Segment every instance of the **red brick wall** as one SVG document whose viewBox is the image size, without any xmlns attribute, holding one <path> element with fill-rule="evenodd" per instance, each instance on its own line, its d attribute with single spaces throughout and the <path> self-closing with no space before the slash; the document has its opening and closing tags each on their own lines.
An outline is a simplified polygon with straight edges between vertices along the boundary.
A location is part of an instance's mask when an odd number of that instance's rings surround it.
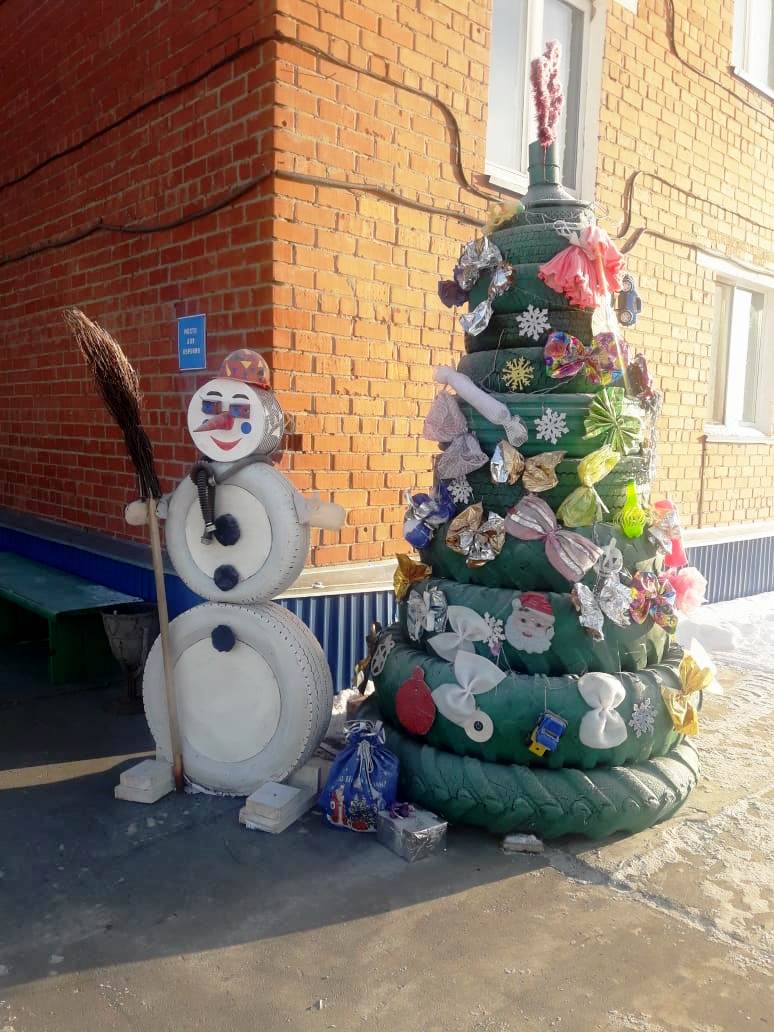
<svg viewBox="0 0 774 1032">
<path fill-rule="evenodd" d="M 487 201 L 456 182 L 454 139 L 435 98 L 452 109 L 462 133 L 461 165 L 467 177 L 481 184 L 489 12 L 487 4 L 370 0 L 319 0 L 313 3 L 279 0 L 278 28 L 291 40 L 310 45 L 354 67 L 343 68 L 290 42 L 279 47 L 277 71 L 280 127 L 275 138 L 278 169 L 377 186 L 440 210 L 438 214 L 415 210 L 380 196 L 278 180 L 276 206 L 274 363 L 278 382 L 291 393 L 310 452 L 294 457 L 294 469 L 306 469 L 309 485 L 330 492 L 352 511 L 343 535 L 324 535 L 314 554 L 318 563 L 376 559 L 403 551 L 401 491 L 430 483 L 434 445 L 421 439 L 422 422 L 434 393 L 432 366 L 453 361 L 463 342 L 450 312 L 437 301 L 437 281 L 448 274 L 462 246 L 475 232 L 455 212 L 481 222 Z"/>
<path fill-rule="evenodd" d="M 193 223 L 145 236 L 104 233 L 0 267 L 0 393 L 6 418 L 0 429 L 0 503 L 122 535 L 121 507 L 135 489 L 120 439 L 96 400 L 60 321 L 59 306 L 78 303 L 115 333 L 139 371 L 147 397 L 148 423 L 167 488 L 184 476 L 194 452 L 183 425 L 187 398 L 198 379 L 176 373 L 175 318 L 206 311 L 211 370 L 226 352 L 239 346 L 270 347 L 274 383 L 286 410 L 295 414 L 298 448 L 282 464 L 297 485 L 337 499 L 351 510 L 343 534 L 315 534 L 312 561 L 321 564 L 388 557 L 402 547 L 400 491 L 428 483 L 433 446 L 421 439 L 422 421 L 433 393 L 431 368 L 460 352 L 461 336 L 435 290 L 494 195 L 483 179 L 490 12 L 488 3 L 399 0 L 203 0 L 127 3 L 8 0 L 0 8 L 0 30 L 10 59 L 0 86 L 0 181 L 4 182 L 105 127 L 105 135 L 0 192 L 2 251 L 6 255 L 93 224 L 165 222 L 201 209 L 262 172 L 276 175 L 240 200 Z M 647 309 L 630 338 L 647 355 L 665 391 L 659 491 L 673 495 L 688 525 L 696 522 L 712 316 L 710 277 L 695 262 L 695 243 L 761 264 L 773 260 L 770 223 L 762 173 L 774 157 L 764 100 L 729 75 L 731 18 L 718 0 L 703 15 L 678 13 L 675 37 L 683 58 L 712 76 L 704 80 L 669 51 L 667 6 L 642 2 L 637 16 L 610 2 L 602 74 L 598 191 L 617 226 L 625 177 L 639 168 L 632 225 L 649 228 L 629 256 Z M 772 517 L 772 447 L 711 445 L 705 463 L 704 524 Z M 110 130 L 127 111 L 225 61 L 221 68 Z M 336 186 L 336 181 L 381 189 L 410 201 Z M 443 105 L 452 111 L 461 133 L 459 154 Z M 284 40 L 253 45 L 278 31 Z"/>
<path fill-rule="evenodd" d="M 204 310 L 208 317 L 210 367 L 234 347 L 270 345 L 271 197 L 265 186 L 217 213 L 169 231 L 140 235 L 100 232 L 65 247 L 0 266 L 0 400 L 4 415 L 0 431 L 1 504 L 122 535 L 122 508 L 136 488 L 119 436 L 96 398 L 61 321 L 60 306 L 77 304 L 113 332 L 139 371 L 147 402 L 147 420 L 165 487 L 182 478 L 194 455 L 184 427 L 186 400 L 196 379 L 177 375 L 175 318 Z M 12 180 L 55 153 L 116 122 L 134 108 L 191 79 L 237 50 L 273 32 L 272 3 L 238 0 L 123 3 L 119 0 L 11 0 L 0 7 L 4 73 L 0 81 L 0 182 Z M 275 43 L 249 52 L 72 153 L 0 192 L 0 235 L 3 256 L 77 231 L 99 220 L 118 224 L 167 222 L 206 206 L 270 166 Z"/>
</svg>

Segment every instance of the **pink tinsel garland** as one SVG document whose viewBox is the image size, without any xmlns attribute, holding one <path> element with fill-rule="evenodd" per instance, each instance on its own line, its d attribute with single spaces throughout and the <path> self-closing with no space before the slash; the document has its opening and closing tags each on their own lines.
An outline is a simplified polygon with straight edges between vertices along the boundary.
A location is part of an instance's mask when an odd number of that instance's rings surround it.
<svg viewBox="0 0 774 1032">
<path fill-rule="evenodd" d="M 561 50 L 559 43 L 555 40 L 547 42 L 544 54 L 531 62 L 530 77 L 535 105 L 538 130 L 538 141 L 544 149 L 554 142 L 563 104 L 563 91 L 559 77 L 559 69 Z"/>
</svg>

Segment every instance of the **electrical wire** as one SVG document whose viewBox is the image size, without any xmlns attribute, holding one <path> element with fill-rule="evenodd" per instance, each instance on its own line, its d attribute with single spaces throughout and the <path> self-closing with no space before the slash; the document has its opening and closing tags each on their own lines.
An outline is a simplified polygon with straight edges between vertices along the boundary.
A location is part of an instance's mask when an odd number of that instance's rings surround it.
<svg viewBox="0 0 774 1032">
<path fill-rule="evenodd" d="M 500 193 L 487 193 L 472 185 L 465 172 L 461 157 L 461 136 L 458 122 L 451 108 L 437 97 L 385 75 L 365 69 L 330 54 L 315 45 L 298 40 L 277 31 L 235 50 L 197 75 L 142 103 L 114 121 L 75 143 L 51 155 L 12 179 L 0 183 L 0 193 L 26 180 L 55 162 L 80 150 L 153 107 L 193 87 L 221 68 L 258 49 L 270 42 L 276 42 L 294 46 L 335 66 L 356 72 L 424 99 L 433 104 L 441 111 L 450 134 L 451 162 L 458 185 L 472 194 L 488 201 L 496 200 Z"/>
<path fill-rule="evenodd" d="M 750 107 L 758 114 L 765 118 L 772 119 L 774 115 L 771 110 L 764 110 L 757 106 L 752 104 L 735 90 L 720 82 L 715 78 L 689 62 L 679 51 L 676 40 L 676 14 L 673 0 L 665 0 L 666 34 L 671 54 L 684 66 L 696 75 L 711 83 L 713 87 L 718 87 L 722 89 L 738 102 Z M 747 84 L 754 93 L 767 100 L 767 95 L 756 89 L 753 84 Z"/>
<path fill-rule="evenodd" d="M 480 219 L 452 209 L 441 208 L 408 198 L 392 191 L 365 183 L 355 183 L 283 170 L 270 170 L 252 178 L 211 204 L 173 220 L 158 223 L 118 224 L 99 218 L 76 232 L 45 241 L 9 255 L 0 257 L 0 267 L 19 262 L 44 252 L 69 246 L 100 232 L 107 232 L 140 235 L 169 231 L 208 216 L 236 202 L 272 177 L 301 183 L 370 194 L 414 210 L 452 218 L 459 222 L 476 227 L 480 226 Z"/>
<path fill-rule="evenodd" d="M 437 106 L 443 116 L 450 135 L 451 162 L 457 184 L 470 193 L 491 202 L 496 197 L 473 186 L 465 172 L 461 158 L 461 138 L 459 124 L 451 108 L 441 100 L 419 89 L 333 56 L 315 45 L 297 40 L 278 31 L 236 49 L 197 75 L 144 102 L 114 121 L 77 142 L 51 155 L 14 178 L 0 184 L 0 193 L 26 180 L 55 162 L 80 150 L 153 107 L 191 88 L 219 69 L 273 41 L 294 46 L 336 66 L 362 74 L 424 99 Z M 167 231 L 208 216 L 237 201 L 271 177 L 371 194 L 412 209 L 453 218 L 465 224 L 478 226 L 480 220 L 458 211 L 436 207 L 375 186 L 285 171 L 273 170 L 254 177 L 214 202 L 177 219 L 159 223 L 115 224 L 100 218 L 72 234 L 53 239 L 0 258 L 0 267 L 17 262 L 46 251 L 68 246 L 99 232 L 146 234 Z M 647 176 L 674 191 L 701 203 L 714 204 L 654 173 L 637 169 L 626 179 L 622 200 L 624 218 L 615 238 L 622 238 L 631 229 L 635 185 L 640 176 Z M 668 42 L 673 56 L 693 72 L 717 85 L 714 79 L 688 62 L 678 50 L 675 35 L 675 12 L 673 0 L 665 0 Z M 645 234 L 687 246 L 697 246 L 639 226 L 620 247 L 625 254 L 631 251 Z M 759 224 L 753 219 L 715 204 L 718 210 L 758 228 Z M 735 92 L 723 86 L 735 98 L 745 103 Z"/>
</svg>

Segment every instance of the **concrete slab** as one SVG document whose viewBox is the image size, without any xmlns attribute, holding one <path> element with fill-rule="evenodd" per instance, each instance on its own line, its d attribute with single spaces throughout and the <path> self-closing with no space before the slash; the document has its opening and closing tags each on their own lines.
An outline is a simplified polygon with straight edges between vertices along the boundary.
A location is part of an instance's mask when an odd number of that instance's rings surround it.
<svg viewBox="0 0 774 1032">
<path fill-rule="evenodd" d="M 107 711 L 112 691 L 25 698 L 1 712 L 0 826 L 4 832 L 0 866 L 0 1030 L 13 1032 L 98 1032 L 115 1029 L 149 1032 L 358 1029 L 418 1032 L 530 1032 L 552 1028 L 574 1032 L 736 1032 L 774 1025 L 771 986 L 770 708 L 774 699 L 774 659 L 764 648 L 774 617 L 774 596 L 759 596 L 752 607 L 736 604 L 739 618 L 757 627 L 758 644 L 724 660 L 725 697 L 706 700 L 699 742 L 706 774 L 699 788 L 677 818 L 642 835 L 597 845 L 575 840 L 548 845 L 543 855 L 503 855 L 498 839 L 450 827 L 446 852 L 412 866 L 385 850 L 372 837 L 334 830 L 308 812 L 282 836 L 246 835 L 235 820 L 241 801 L 207 796 L 171 796 L 153 808 L 112 801 L 118 772 L 153 747 L 141 717 L 121 717 Z"/>
</svg>

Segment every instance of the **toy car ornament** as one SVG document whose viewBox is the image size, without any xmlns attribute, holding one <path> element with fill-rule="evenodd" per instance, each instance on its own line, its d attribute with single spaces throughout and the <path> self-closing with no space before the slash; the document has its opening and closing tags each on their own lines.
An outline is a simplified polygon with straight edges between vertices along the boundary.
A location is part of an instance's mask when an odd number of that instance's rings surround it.
<svg viewBox="0 0 774 1032">
<path fill-rule="evenodd" d="M 633 326 L 642 310 L 642 302 L 636 290 L 636 283 L 632 275 L 626 272 L 622 280 L 622 289 L 617 296 L 616 309 L 619 323 L 623 326 Z"/>
<path fill-rule="evenodd" d="M 545 710 L 540 716 L 535 727 L 531 733 L 528 742 L 529 751 L 540 757 L 544 756 L 546 752 L 553 752 L 557 747 L 561 738 L 567 727 L 567 721 L 557 714 L 549 710 Z"/>
</svg>

